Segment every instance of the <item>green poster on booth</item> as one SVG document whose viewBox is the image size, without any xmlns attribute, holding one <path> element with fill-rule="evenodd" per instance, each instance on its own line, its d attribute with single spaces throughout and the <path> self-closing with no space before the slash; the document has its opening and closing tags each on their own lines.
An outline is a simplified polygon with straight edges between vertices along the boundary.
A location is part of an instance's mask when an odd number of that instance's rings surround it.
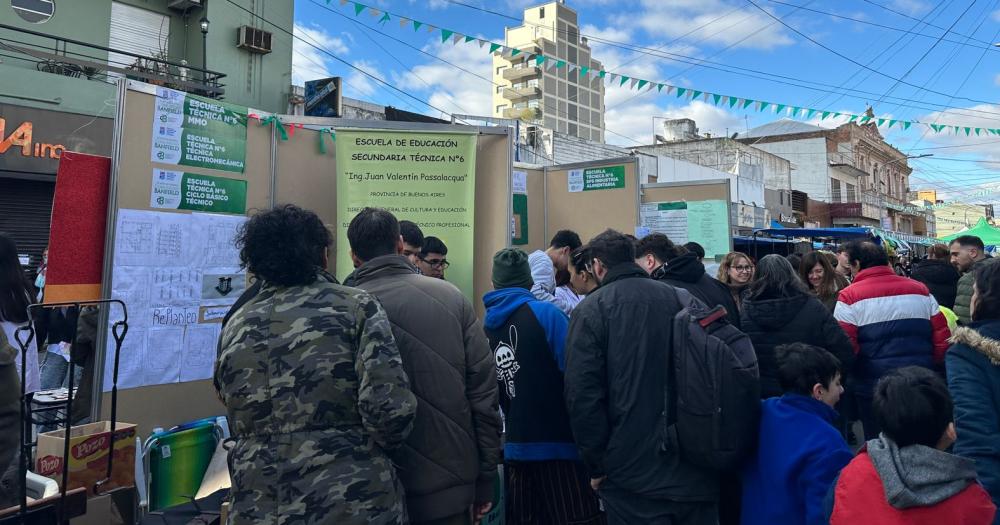
<svg viewBox="0 0 1000 525">
<path fill-rule="evenodd" d="M 239 214 L 244 214 L 246 210 L 246 201 L 247 181 L 167 170 L 153 169 L 150 203 L 151 208 L 158 208 Z"/>
<path fill-rule="evenodd" d="M 512 212 L 513 217 L 512 232 L 512 244 L 517 246 L 529 244 L 528 217 L 528 195 L 516 193 L 512 195 Z"/>
<path fill-rule="evenodd" d="M 242 173 L 245 169 L 247 108 L 205 98 L 158 86 L 154 107 L 151 160 L 158 163 L 207 168 Z"/>
<path fill-rule="evenodd" d="M 352 218 L 362 209 L 369 206 L 387 209 L 400 220 L 415 221 L 425 236 L 439 237 L 448 248 L 447 258 L 451 265 L 445 271 L 445 279 L 458 287 L 471 299 L 473 295 L 473 241 L 476 155 L 477 135 L 469 133 L 446 133 L 354 129 L 336 131 L 337 211 L 337 274 L 342 280 L 353 270 L 346 230 Z"/>
</svg>

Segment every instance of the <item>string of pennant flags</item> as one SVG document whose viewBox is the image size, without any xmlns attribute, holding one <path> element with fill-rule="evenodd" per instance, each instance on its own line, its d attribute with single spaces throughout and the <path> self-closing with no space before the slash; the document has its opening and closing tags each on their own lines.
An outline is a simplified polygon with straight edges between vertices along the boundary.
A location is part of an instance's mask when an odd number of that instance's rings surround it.
<svg viewBox="0 0 1000 525">
<path fill-rule="evenodd" d="M 568 74 L 576 74 L 582 79 L 605 82 L 612 86 L 625 87 L 640 92 L 655 92 L 668 96 L 672 94 L 678 99 L 699 100 L 723 108 L 727 107 L 734 110 L 752 110 L 763 113 L 767 112 L 797 118 L 811 119 L 818 116 L 821 121 L 836 119 L 863 124 L 873 123 L 880 128 L 889 130 L 895 127 L 906 131 L 915 125 L 927 128 L 936 134 L 943 132 L 967 136 L 1000 135 L 1000 128 L 928 123 L 918 121 L 826 110 L 722 94 L 649 80 L 575 64 L 559 58 L 523 50 L 465 34 L 351 0 L 338 0 L 341 6 L 350 6 L 357 17 L 366 12 L 383 25 L 395 19 L 402 30 L 409 27 L 415 32 L 438 33 L 442 43 L 450 42 L 454 45 L 475 43 L 490 54 L 496 54 L 509 58 L 523 56 L 525 62 L 548 70 L 565 68 Z M 325 0 L 329 5 L 333 0 Z"/>
</svg>

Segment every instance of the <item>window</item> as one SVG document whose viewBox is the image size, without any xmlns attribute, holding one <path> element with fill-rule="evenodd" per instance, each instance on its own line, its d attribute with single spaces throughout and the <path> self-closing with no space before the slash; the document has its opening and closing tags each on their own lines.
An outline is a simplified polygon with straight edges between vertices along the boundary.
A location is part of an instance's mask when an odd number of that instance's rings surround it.
<svg viewBox="0 0 1000 525">
<path fill-rule="evenodd" d="M 571 45 L 567 49 L 567 56 L 568 62 L 575 64 L 578 62 L 578 56 L 576 47 Z"/>
<path fill-rule="evenodd" d="M 539 87 L 539 79 L 537 78 L 532 78 L 527 81 L 526 86 L 529 87 L 535 88 Z"/>
<path fill-rule="evenodd" d="M 496 87 L 496 93 L 498 94 L 502 93 L 503 87 L 505 86 L 499 85 L 497 86 Z"/>
<path fill-rule="evenodd" d="M 507 68 L 507 66 L 500 66 L 496 68 L 496 74 L 498 75 L 502 75 L 502 74 Z"/>
<path fill-rule="evenodd" d="M 570 84 L 568 87 L 568 99 L 571 101 L 578 101 L 578 88 L 574 85 Z"/>
<path fill-rule="evenodd" d="M 568 126 L 568 132 L 570 135 L 577 136 L 578 132 L 578 127 L 576 123 L 569 123 Z"/>
<path fill-rule="evenodd" d="M 567 84 L 564 82 L 560 81 L 558 85 L 558 92 L 557 94 L 560 99 L 566 99 L 567 97 Z"/>
<path fill-rule="evenodd" d="M 578 110 L 577 112 L 578 106 L 575 104 L 568 104 L 568 113 L 567 118 L 572 121 L 578 121 Z"/>
<path fill-rule="evenodd" d="M 841 182 L 837 179 L 831 179 L 831 202 L 837 203 L 841 202 Z"/>
<path fill-rule="evenodd" d="M 111 2 L 111 10 L 109 40 L 109 47 L 116 50 L 141 55 L 147 57 L 155 57 L 164 58 L 167 53 L 170 33 L 170 17 L 156 12 L 136 7 L 120 2 Z M 109 64 L 120 67 L 126 67 L 137 62 L 137 57 L 113 52 L 109 54 Z"/>
<path fill-rule="evenodd" d="M 539 18 L 545 19 L 545 9 L 546 8 L 543 7 L 539 8 Z"/>
<path fill-rule="evenodd" d="M 541 103 L 541 99 L 537 98 L 532 98 L 534 99 L 529 99 L 527 103 L 527 107 L 532 108 L 539 108 Z"/>
<path fill-rule="evenodd" d="M 22 19 L 27 22 L 35 24 L 40 24 L 48 21 L 54 14 L 55 9 L 54 0 L 11 0 L 10 4 L 15 13 Z"/>
<path fill-rule="evenodd" d="M 501 113 L 506 109 L 508 108 L 507 104 L 496 105 L 496 113 Z"/>
<path fill-rule="evenodd" d="M 852 184 L 847 183 L 845 184 L 846 192 L 846 202 L 857 202 L 856 186 Z"/>
</svg>

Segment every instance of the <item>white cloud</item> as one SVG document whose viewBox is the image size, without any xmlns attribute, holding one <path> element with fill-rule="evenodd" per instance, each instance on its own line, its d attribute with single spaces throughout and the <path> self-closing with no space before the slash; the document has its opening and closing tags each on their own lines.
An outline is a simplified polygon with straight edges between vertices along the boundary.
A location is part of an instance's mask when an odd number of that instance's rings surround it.
<svg viewBox="0 0 1000 525">
<path fill-rule="evenodd" d="M 623 146 L 634 146 L 636 141 L 646 145 L 653 142 L 652 134 L 654 129 L 653 117 L 661 117 L 669 119 L 689 118 L 695 121 L 702 134 L 709 133 L 713 136 L 718 136 L 744 129 L 744 122 L 741 116 L 699 100 L 690 101 L 683 105 L 661 105 L 648 100 L 637 100 L 633 103 L 626 104 L 606 112 L 606 126 L 609 132 L 605 134 L 607 142 Z M 662 133 L 662 119 L 658 118 L 654 120 L 656 133 Z M 636 140 L 625 139 L 622 135 Z"/>
<path fill-rule="evenodd" d="M 375 62 L 364 60 L 359 60 L 352 63 L 355 69 L 352 68 L 351 72 L 344 81 L 344 85 L 345 95 L 352 98 L 361 98 L 370 97 L 379 87 L 380 83 L 368 76 L 370 75 L 384 81 L 387 79 L 378 68 Z M 365 71 L 366 75 L 360 71 Z"/>
<path fill-rule="evenodd" d="M 916 15 L 923 14 L 933 5 L 923 0 L 892 0 L 889 4 L 889 6 L 896 10 L 912 15 Z"/>
<path fill-rule="evenodd" d="M 321 49 L 342 57 L 350 51 L 344 39 L 331 35 L 322 28 L 314 24 L 307 26 L 301 23 L 295 23 L 293 30 L 294 37 L 293 47 L 292 82 L 297 85 L 303 85 L 305 81 L 335 76 L 331 73 L 332 59 L 326 54 Z"/>
<path fill-rule="evenodd" d="M 427 99 L 432 105 L 449 113 L 458 113 L 488 116 L 492 114 L 492 95 L 494 88 L 492 81 L 492 55 L 486 53 L 475 44 L 454 44 L 436 42 L 424 50 L 454 64 L 460 65 L 469 72 L 462 71 L 451 65 L 440 61 L 435 61 L 419 65 L 402 74 L 398 80 L 402 89 L 421 91 L 428 94 Z"/>
<path fill-rule="evenodd" d="M 764 14 L 751 8 L 732 10 L 737 4 L 731 4 L 722 0 L 679 0 L 668 2 L 657 0 L 642 0 L 642 11 L 619 16 L 615 19 L 618 25 L 639 26 L 652 36 L 659 38 L 684 38 L 688 41 L 703 42 L 720 45 L 767 50 L 794 43 L 780 24 Z"/>
<path fill-rule="evenodd" d="M 608 40 L 623 43 L 628 43 L 631 39 L 631 32 L 621 27 L 610 26 L 602 28 L 589 24 L 584 24 L 580 29 L 581 35 L 594 39 Z M 599 45 L 599 42 L 593 42 L 592 45 Z"/>
</svg>

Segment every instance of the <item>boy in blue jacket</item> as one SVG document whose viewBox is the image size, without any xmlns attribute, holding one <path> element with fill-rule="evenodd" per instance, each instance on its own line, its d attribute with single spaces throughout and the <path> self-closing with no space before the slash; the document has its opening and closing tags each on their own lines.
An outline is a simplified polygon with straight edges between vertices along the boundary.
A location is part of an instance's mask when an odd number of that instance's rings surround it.
<svg viewBox="0 0 1000 525">
<path fill-rule="evenodd" d="M 512 248 L 499 251 L 493 258 L 492 280 L 495 290 L 484 295 L 486 314 L 484 326 L 494 352 L 501 407 L 505 416 L 505 452 L 506 523 L 550 525 L 571 524 L 603 524 L 605 520 L 595 493 L 590 486 L 590 476 L 579 457 L 570 426 L 563 393 L 564 348 L 568 327 L 568 317 L 552 303 L 537 300 L 530 290 L 533 284 L 528 256 L 525 252 Z"/>
<path fill-rule="evenodd" d="M 823 348 L 798 343 L 777 347 L 778 376 L 784 396 L 763 400 L 757 452 L 749 460 L 743 471 L 742 525 L 810 525 L 824 523 L 823 500 L 839 472 L 853 459 L 853 453 L 835 426 L 837 415 L 833 408 L 842 394 L 840 362 Z"/>
</svg>

